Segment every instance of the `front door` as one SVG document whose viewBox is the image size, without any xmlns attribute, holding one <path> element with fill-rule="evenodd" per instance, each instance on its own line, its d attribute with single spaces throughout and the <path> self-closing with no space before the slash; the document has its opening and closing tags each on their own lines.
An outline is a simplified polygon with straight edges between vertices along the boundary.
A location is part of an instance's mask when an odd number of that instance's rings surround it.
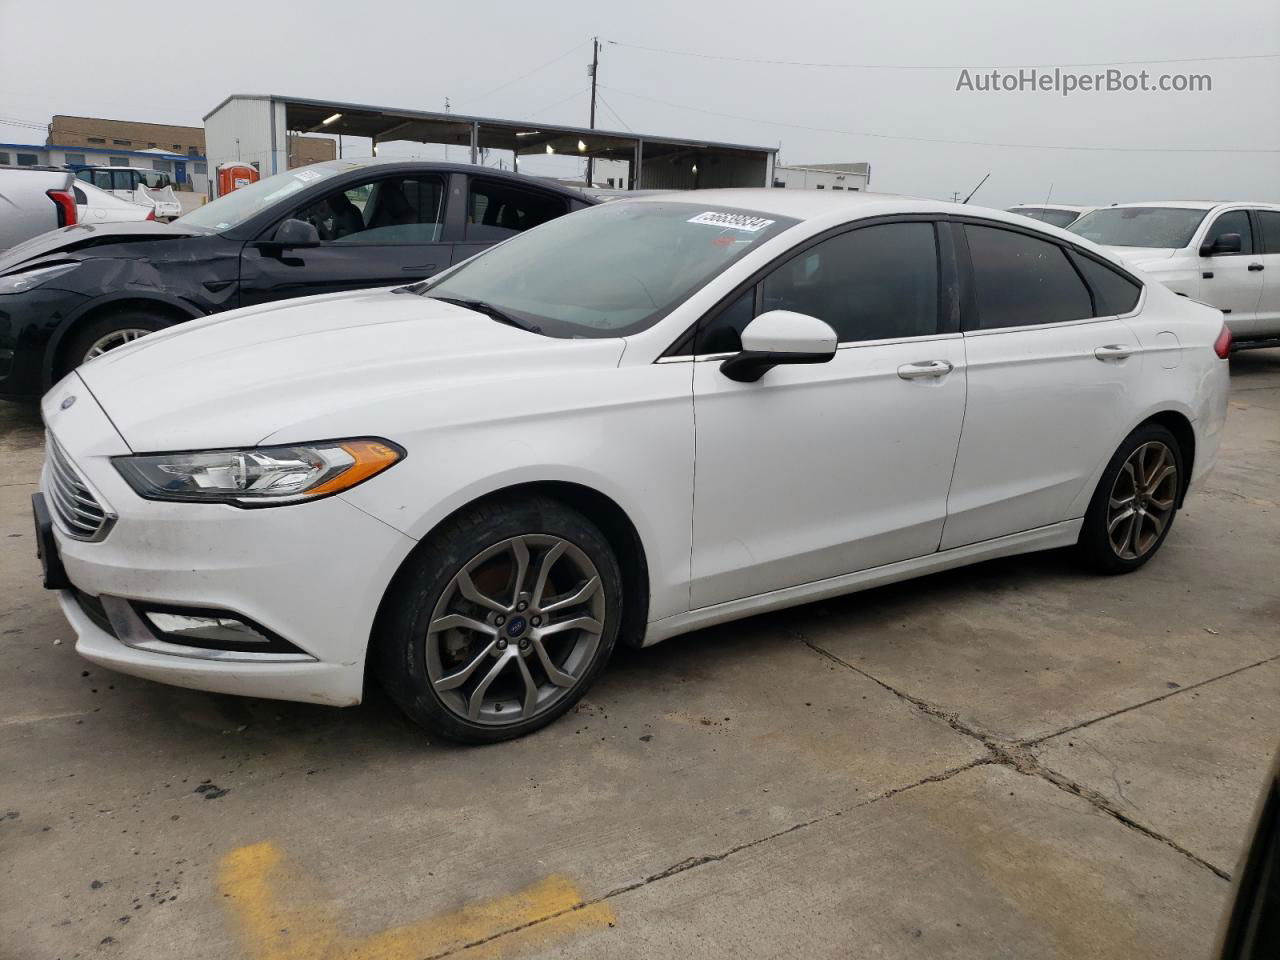
<svg viewBox="0 0 1280 960">
<path fill-rule="evenodd" d="M 426 278 L 451 265 L 453 244 L 442 241 L 446 195 L 443 178 L 436 175 L 407 176 L 402 173 L 334 191 L 288 215 L 315 225 L 320 237 L 319 245 L 282 248 L 270 241 L 275 225 L 261 239 L 246 244 L 241 257 L 240 302 L 242 306 L 286 298 L 407 283 Z"/>
<path fill-rule="evenodd" d="M 1114 452 L 1131 425 L 1130 402 L 1143 361 L 1140 345 L 1127 325 L 1114 315 L 1130 311 L 1141 293 L 1136 284 L 1100 262 L 1077 256 L 1077 264 L 1058 244 L 1001 227 L 967 224 L 964 229 L 972 266 L 972 291 L 965 319 L 968 390 L 965 419 L 949 501 L 942 549 L 988 540 L 1082 516 L 1092 492 L 1088 483 Z"/>
<path fill-rule="evenodd" d="M 954 328 L 949 286 L 939 284 L 939 255 L 934 223 L 918 221 L 862 225 L 799 252 L 707 322 L 697 336 L 694 382 L 696 453 L 691 602 L 697 608 L 933 553 L 938 547 L 965 404 L 965 344 Z M 775 367 L 755 383 L 738 383 L 720 374 L 718 355 L 738 349 L 738 334 L 754 314 L 782 308 L 817 316 L 835 328 L 840 344 L 834 359 L 822 364 Z"/>
<path fill-rule="evenodd" d="M 1254 334 L 1256 316 L 1263 289 L 1263 272 L 1257 268 L 1261 257 L 1255 252 L 1249 216 L 1247 210 L 1230 210 L 1218 215 L 1209 226 L 1201 243 L 1212 243 L 1224 234 L 1238 234 L 1241 238 L 1241 251 L 1237 253 L 1224 253 L 1200 258 L 1202 300 L 1223 311 L 1234 336 L 1246 336 Z"/>
</svg>

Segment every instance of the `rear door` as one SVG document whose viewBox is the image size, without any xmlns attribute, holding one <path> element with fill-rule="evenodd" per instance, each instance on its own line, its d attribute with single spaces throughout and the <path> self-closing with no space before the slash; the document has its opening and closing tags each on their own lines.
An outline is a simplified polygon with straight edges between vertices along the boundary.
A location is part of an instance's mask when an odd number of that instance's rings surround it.
<svg viewBox="0 0 1280 960">
<path fill-rule="evenodd" d="M 1280 337 L 1280 209 L 1259 209 L 1252 212 L 1258 226 L 1260 250 L 1251 260 L 1251 264 L 1255 263 L 1261 268 L 1254 272 L 1262 276 L 1262 290 L 1251 334 L 1257 337 Z"/>
<path fill-rule="evenodd" d="M 968 376 L 966 411 L 941 547 L 947 549 L 1025 531 L 1081 516 L 1093 491 L 1086 489 L 1093 475 L 1112 455 L 1131 423 L 1130 399 L 1144 360 L 1140 344 L 1120 316 L 1134 309 L 1142 289 L 1124 273 L 1034 233 L 990 221 L 955 223 L 964 295 L 964 334 Z"/>
<path fill-rule="evenodd" d="M 460 261 L 492 245 L 540 224 L 570 212 L 571 203 L 568 198 L 555 193 L 496 178 L 467 177 L 466 204 L 457 225 L 456 260 Z"/>
<path fill-rule="evenodd" d="M 445 178 L 436 174 L 398 174 L 375 177 L 338 187 L 302 207 L 292 210 L 286 218 L 300 219 L 316 227 L 321 242 L 310 246 L 283 247 L 271 241 L 278 224 L 274 224 L 257 240 L 246 244 L 241 257 L 240 302 L 241 306 L 293 297 L 407 283 L 426 278 L 451 265 L 454 246 L 443 237 L 446 208 Z"/>
</svg>

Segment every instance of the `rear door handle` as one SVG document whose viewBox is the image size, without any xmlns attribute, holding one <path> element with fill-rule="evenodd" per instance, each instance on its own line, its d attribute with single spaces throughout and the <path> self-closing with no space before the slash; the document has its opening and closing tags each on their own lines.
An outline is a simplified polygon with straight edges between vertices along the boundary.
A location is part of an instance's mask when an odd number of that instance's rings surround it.
<svg viewBox="0 0 1280 960">
<path fill-rule="evenodd" d="M 1133 350 L 1126 345 L 1113 344 L 1099 347 L 1095 349 L 1094 354 L 1095 358 L 1101 361 L 1116 360 L 1122 360 L 1132 356 Z"/>
<path fill-rule="evenodd" d="M 902 365 L 898 367 L 897 373 L 899 377 L 905 380 L 928 378 L 939 378 L 951 372 L 954 366 L 949 362 L 944 360 L 931 360 Z"/>
<path fill-rule="evenodd" d="M 1260 263 L 1253 263 L 1248 265 L 1248 271 L 1252 272 L 1261 271 L 1264 269 L 1264 265 Z"/>
</svg>

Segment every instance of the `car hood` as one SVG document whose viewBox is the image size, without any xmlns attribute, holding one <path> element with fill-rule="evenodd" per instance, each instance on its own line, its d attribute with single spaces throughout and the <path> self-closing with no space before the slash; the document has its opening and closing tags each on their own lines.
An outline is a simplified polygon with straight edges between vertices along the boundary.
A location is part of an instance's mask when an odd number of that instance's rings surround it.
<svg viewBox="0 0 1280 960">
<path fill-rule="evenodd" d="M 10 248 L 0 256 L 0 275 L 31 261 L 54 254 L 71 254 L 77 251 L 109 244 L 126 244 L 202 235 L 206 232 L 173 224 L 151 221 L 136 222 L 86 223 L 50 231 Z"/>
<path fill-rule="evenodd" d="M 520 330 L 473 311 L 429 298 L 385 289 L 320 296 L 229 312 L 185 323 L 114 350 L 76 371 L 132 450 L 142 452 L 254 445 L 297 424 L 323 422 L 327 411 L 341 412 L 348 420 L 353 411 L 371 411 L 366 433 L 377 435 L 376 411 L 383 402 L 450 404 L 450 390 L 482 380 L 502 381 L 521 376 L 556 376 L 566 369 L 619 365 L 625 343 L 620 339 L 556 339 Z"/>
<path fill-rule="evenodd" d="M 1130 263 L 1140 263 L 1170 259 L 1177 252 L 1177 248 L 1152 248 L 1121 246 L 1110 246 L 1102 245 L 1101 249 L 1113 256 Z"/>
</svg>

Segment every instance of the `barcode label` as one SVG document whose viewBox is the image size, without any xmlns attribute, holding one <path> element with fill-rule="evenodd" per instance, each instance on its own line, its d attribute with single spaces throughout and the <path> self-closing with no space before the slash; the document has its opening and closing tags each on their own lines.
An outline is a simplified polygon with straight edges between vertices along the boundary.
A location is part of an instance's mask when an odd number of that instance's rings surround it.
<svg viewBox="0 0 1280 960">
<path fill-rule="evenodd" d="M 751 232 L 757 232 L 774 223 L 774 220 L 740 214 L 711 211 L 706 211 L 688 220 L 689 223 L 702 224 Z"/>
</svg>

